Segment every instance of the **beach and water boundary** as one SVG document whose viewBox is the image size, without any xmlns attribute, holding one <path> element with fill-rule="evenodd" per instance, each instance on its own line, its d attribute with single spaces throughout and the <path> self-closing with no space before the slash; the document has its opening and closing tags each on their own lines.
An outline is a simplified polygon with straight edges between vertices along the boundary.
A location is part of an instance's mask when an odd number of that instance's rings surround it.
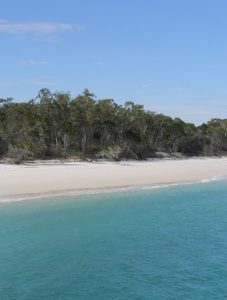
<svg viewBox="0 0 227 300">
<path fill-rule="evenodd" d="M 129 299 L 202 299 L 205 295 L 207 300 L 217 298 L 224 299 L 227 294 L 225 279 L 227 275 L 226 253 L 226 230 L 227 194 L 226 167 L 227 159 L 201 159 L 173 161 L 132 162 L 110 163 L 37 163 L 30 165 L 1 165 L 1 180 L 5 176 L 5 182 L 11 180 L 7 197 L 3 195 L 0 201 L 0 294 L 3 299 L 86 299 L 103 300 L 111 298 L 124 300 Z M 71 175 L 81 183 L 91 182 L 93 174 L 92 169 L 102 178 L 107 174 L 105 183 L 115 178 L 121 174 L 121 185 L 114 187 L 91 188 L 51 191 L 47 176 L 58 175 L 53 178 L 55 183 L 61 179 L 63 184 Z M 46 178 L 45 193 L 15 194 L 20 183 L 22 191 L 40 188 L 33 183 L 39 179 L 42 184 Z M 130 180 L 135 180 L 144 172 L 140 185 L 123 186 L 126 173 Z M 169 182 L 158 182 L 162 174 L 168 175 Z M 108 172 L 114 165 L 115 169 L 111 176 Z M 185 172 L 188 179 L 179 176 Z M 16 190 L 12 185 L 17 181 Z M 31 178 L 26 183 L 25 178 Z"/>
</svg>

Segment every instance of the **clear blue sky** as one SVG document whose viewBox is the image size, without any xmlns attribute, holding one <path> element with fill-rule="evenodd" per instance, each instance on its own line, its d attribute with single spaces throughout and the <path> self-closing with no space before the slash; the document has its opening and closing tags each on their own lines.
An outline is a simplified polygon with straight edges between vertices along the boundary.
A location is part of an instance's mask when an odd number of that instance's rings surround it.
<svg viewBox="0 0 227 300">
<path fill-rule="evenodd" d="M 97 98 L 112 98 L 119 103 L 129 100 L 144 104 L 149 110 L 165 113 L 174 117 L 179 116 L 185 120 L 200 123 L 214 117 L 227 118 L 227 0 L 192 0 L 188 1 L 176 0 L 60 0 L 18 1 L 8 0 L 1 1 L 0 20 L 0 64 L 1 68 L 0 77 L 0 97 L 13 97 L 17 101 L 27 100 L 35 96 L 40 88 L 46 87 L 54 91 L 71 91 L 72 95 L 80 93 L 84 88 L 88 88 L 96 94 Z"/>
</svg>

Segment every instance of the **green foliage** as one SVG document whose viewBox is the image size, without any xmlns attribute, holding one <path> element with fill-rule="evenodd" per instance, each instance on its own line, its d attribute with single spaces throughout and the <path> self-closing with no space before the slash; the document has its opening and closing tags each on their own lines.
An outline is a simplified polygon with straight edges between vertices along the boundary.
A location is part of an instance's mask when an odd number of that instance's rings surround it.
<svg viewBox="0 0 227 300">
<path fill-rule="evenodd" d="M 178 118 L 173 119 L 167 116 L 144 110 L 143 106 L 129 101 L 120 106 L 111 99 L 98 100 L 86 88 L 83 93 L 74 98 L 69 93 L 61 92 L 52 93 L 47 89 L 41 89 L 35 99 L 21 103 L 13 103 L 12 98 L 0 99 L 0 157 L 17 157 L 21 160 L 36 158 L 42 158 L 67 157 L 73 155 L 80 155 L 84 157 L 99 157 L 118 160 L 123 158 L 142 159 L 156 156 L 155 152 L 181 153 L 185 155 L 219 155 L 227 151 L 227 120 L 213 119 L 209 122 L 197 127 L 193 124 L 187 123 Z"/>
</svg>

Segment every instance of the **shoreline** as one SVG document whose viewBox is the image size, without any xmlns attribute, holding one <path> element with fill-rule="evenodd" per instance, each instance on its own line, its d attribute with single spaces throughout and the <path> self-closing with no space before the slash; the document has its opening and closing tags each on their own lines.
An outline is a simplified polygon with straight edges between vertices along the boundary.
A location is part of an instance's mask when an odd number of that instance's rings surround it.
<svg viewBox="0 0 227 300">
<path fill-rule="evenodd" d="M 222 158 L 194 158 L 175 160 L 157 160 L 138 162 L 131 161 L 111 162 L 55 162 L 37 162 L 30 164 L 17 165 L 5 164 L 0 164 L 0 202 L 6 202 L 65 195 L 76 194 L 90 194 L 126 190 L 131 190 L 140 188 L 145 189 L 149 189 L 174 185 L 204 182 L 227 176 L 227 157 Z"/>
<path fill-rule="evenodd" d="M 19 195 L 19 196 L 15 194 L 7 196 L 7 198 L 3 197 L 0 197 L 0 204 L 3 203 L 17 202 L 30 200 L 41 199 L 48 199 L 65 196 L 67 197 L 72 196 L 90 195 L 105 194 L 125 192 L 133 192 L 145 190 L 153 190 L 173 187 L 183 185 L 190 185 L 202 183 L 207 183 L 216 181 L 221 180 L 225 180 L 226 176 L 222 178 L 214 179 L 214 178 L 206 180 L 197 181 L 177 182 L 159 184 L 151 185 L 137 185 L 133 186 L 111 187 L 107 187 L 95 189 L 89 189 L 91 188 L 86 189 L 68 190 L 63 191 L 59 192 L 53 192 L 37 194 L 29 194 Z"/>
<path fill-rule="evenodd" d="M 3 203 L 17 202 L 30 200 L 41 199 L 48 199 L 65 196 L 67 197 L 72 196 L 90 195 L 105 194 L 125 192 L 133 192 L 145 190 L 152 190 L 168 188 L 179 186 L 198 184 L 204 184 L 217 181 L 227 180 L 227 175 L 223 177 L 214 178 L 196 181 L 189 181 L 175 182 L 146 185 L 125 186 L 117 187 L 108 187 L 93 189 L 89 189 L 91 188 L 85 189 L 67 190 L 59 192 L 52 192 L 36 194 L 29 194 L 19 195 L 15 194 L 7 196 L 7 198 L 3 197 L 0 197 L 0 204 Z"/>
</svg>

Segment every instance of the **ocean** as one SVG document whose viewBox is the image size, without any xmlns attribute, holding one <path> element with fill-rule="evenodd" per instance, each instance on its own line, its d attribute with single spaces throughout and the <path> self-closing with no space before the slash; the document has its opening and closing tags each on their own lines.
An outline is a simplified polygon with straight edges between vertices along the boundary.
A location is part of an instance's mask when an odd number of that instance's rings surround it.
<svg viewBox="0 0 227 300">
<path fill-rule="evenodd" d="M 69 195 L 6 203 L 0 203 L 0 300 L 62 299 L 95 300 L 123 299 L 138 300 L 153 299 L 157 300 L 174 299 L 227 299 L 227 181 L 221 180 L 212 182 L 173 186 L 153 189 L 145 188 L 86 195 Z"/>
</svg>

